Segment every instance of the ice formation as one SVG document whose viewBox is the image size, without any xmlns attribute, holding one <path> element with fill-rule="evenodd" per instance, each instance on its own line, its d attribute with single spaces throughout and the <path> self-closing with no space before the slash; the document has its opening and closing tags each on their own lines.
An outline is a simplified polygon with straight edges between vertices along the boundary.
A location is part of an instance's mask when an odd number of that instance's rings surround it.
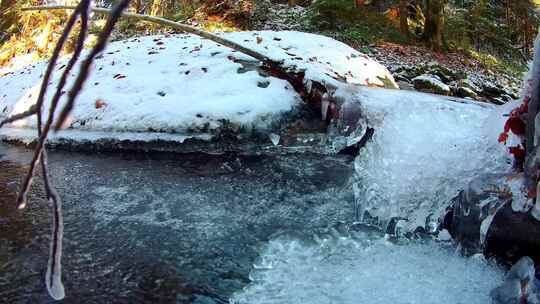
<svg viewBox="0 0 540 304">
<path fill-rule="evenodd" d="M 232 300 L 234 304 L 283 303 L 336 303 L 345 304 L 352 303 L 389 304 L 423 303 L 482 304 L 489 303 L 488 291 L 502 282 L 504 272 L 487 264 L 483 259 L 471 258 L 464 258 L 450 249 L 445 249 L 437 244 L 419 244 L 397 245 L 380 238 L 372 239 L 363 236 L 358 239 L 346 237 L 333 237 L 316 239 L 313 243 L 296 239 L 283 237 L 274 239 L 264 248 L 259 262 L 255 264 L 251 274 L 252 283 L 243 290 L 235 294 Z"/>
<path fill-rule="evenodd" d="M 427 227 L 426 221 L 436 221 L 450 200 L 474 178 L 485 173 L 504 172 L 509 170 L 508 157 L 504 147 L 497 142 L 498 131 L 504 123 L 505 108 L 462 100 L 420 93 L 366 88 L 360 88 L 350 99 L 360 103 L 369 125 L 375 129 L 373 139 L 362 149 L 355 163 L 357 175 L 357 198 L 361 216 L 366 211 L 384 222 L 393 217 L 404 217 L 408 219 L 407 225 L 412 231 L 417 227 Z"/>
</svg>

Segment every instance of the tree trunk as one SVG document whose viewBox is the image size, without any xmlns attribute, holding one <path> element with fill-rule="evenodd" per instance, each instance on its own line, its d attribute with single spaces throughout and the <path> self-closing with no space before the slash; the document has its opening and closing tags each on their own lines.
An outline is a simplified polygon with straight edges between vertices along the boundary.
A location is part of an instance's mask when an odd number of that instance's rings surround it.
<svg viewBox="0 0 540 304">
<path fill-rule="evenodd" d="M 151 13 L 149 13 L 153 16 L 164 17 L 168 17 L 173 15 L 174 13 L 174 0 L 153 0 L 151 8 Z"/>
<path fill-rule="evenodd" d="M 426 18 L 423 36 L 423 40 L 427 46 L 436 51 L 442 51 L 443 45 L 443 33 L 445 21 L 445 6 L 448 0 L 426 0 Z"/>
<path fill-rule="evenodd" d="M 365 0 L 355 0 L 355 2 L 356 8 L 360 8 L 364 6 Z"/>
<path fill-rule="evenodd" d="M 18 21 L 17 11 L 14 8 L 16 1 L 14 0 L 0 0 L 0 41 L 6 39 L 8 35 L 7 31 Z"/>
<path fill-rule="evenodd" d="M 402 34 L 403 34 L 407 37 L 409 37 L 408 15 L 408 0 L 400 0 L 399 5 L 400 26 L 400 30 Z"/>
<path fill-rule="evenodd" d="M 288 3 L 289 7 L 292 7 L 296 5 L 297 4 L 297 0 L 288 0 Z"/>
</svg>

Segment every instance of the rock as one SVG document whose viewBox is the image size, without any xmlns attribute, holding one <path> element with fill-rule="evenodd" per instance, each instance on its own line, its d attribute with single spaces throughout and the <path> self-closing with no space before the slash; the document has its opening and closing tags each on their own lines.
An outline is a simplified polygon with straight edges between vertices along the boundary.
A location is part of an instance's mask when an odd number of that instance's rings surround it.
<svg viewBox="0 0 540 304">
<path fill-rule="evenodd" d="M 500 97 L 503 101 L 508 102 L 514 100 L 514 98 L 508 94 L 504 94 Z"/>
<path fill-rule="evenodd" d="M 444 67 L 437 64 L 428 64 L 426 69 L 429 74 L 436 75 L 440 78 L 441 81 L 445 83 L 449 83 L 452 81 L 456 80 L 458 77 L 458 75 L 450 70 Z"/>
<path fill-rule="evenodd" d="M 461 245 L 465 253 L 474 253 L 481 252 L 485 235 L 494 214 L 500 206 L 510 202 L 511 196 L 503 196 L 506 183 L 506 179 L 505 175 L 499 174 L 485 175 L 471 182 L 467 188 L 459 193 L 452 201 L 452 208 L 448 213 L 443 223 L 442 228 L 447 229 L 455 240 Z M 493 189 L 501 189 L 499 194 Z"/>
<path fill-rule="evenodd" d="M 475 91 L 474 92 L 471 88 L 463 86 L 462 86 L 455 88 L 455 92 L 454 94 L 459 97 L 464 98 L 468 97 L 474 99 L 478 98 L 478 96 Z"/>
<path fill-rule="evenodd" d="M 483 95 L 487 97 L 498 97 L 506 93 L 504 90 L 495 84 L 491 82 L 484 82 L 482 88 L 482 95 Z"/>
<path fill-rule="evenodd" d="M 477 94 L 481 91 L 480 87 L 476 84 L 476 82 L 468 78 L 464 78 L 466 79 L 462 79 L 457 82 L 457 86 L 469 88 Z"/>
<path fill-rule="evenodd" d="M 393 75 L 396 82 L 405 82 L 409 83 L 410 82 L 410 78 L 404 73 L 398 73 Z"/>
<path fill-rule="evenodd" d="M 452 201 L 452 205 L 444 219 L 441 228 L 449 231 L 454 240 L 458 242 L 465 254 L 471 254 L 482 252 L 489 257 L 495 257 L 504 264 L 511 265 L 515 263 L 523 256 L 530 256 L 536 263 L 540 263 L 540 222 L 531 215 L 531 210 L 524 212 L 517 212 L 512 209 L 512 201 L 521 199 L 521 193 L 511 193 L 515 189 L 520 190 L 523 179 L 503 174 L 488 174 L 480 177 L 470 183 L 466 190 L 462 191 Z"/>
<path fill-rule="evenodd" d="M 415 89 L 422 92 L 431 93 L 442 95 L 449 95 L 451 91 L 449 86 L 445 84 L 437 77 L 433 75 L 422 75 L 417 77 L 412 80 Z"/>
<path fill-rule="evenodd" d="M 540 282 L 535 277 L 535 269 L 533 260 L 529 257 L 525 256 L 518 261 L 510 270 L 507 275 L 503 284 L 490 292 L 490 296 L 493 304 L 503 304 L 540 303 Z"/>
<path fill-rule="evenodd" d="M 488 99 L 488 101 L 494 104 L 498 105 L 502 105 L 506 103 L 506 101 L 501 98 L 497 98 L 499 97 L 495 98 L 492 98 Z"/>
<path fill-rule="evenodd" d="M 521 256 L 530 256 L 536 263 L 540 263 L 540 222 L 531 215 L 531 211 L 525 212 L 515 212 L 512 208 L 511 204 L 506 204 L 497 212 L 492 221 L 491 226 L 487 234 L 484 252 L 487 256 L 493 256 L 508 264 L 512 264 L 518 261 Z"/>
<path fill-rule="evenodd" d="M 415 89 L 413 85 L 409 82 L 399 81 L 397 81 L 397 83 L 399 86 L 401 90 L 405 90 L 414 91 Z"/>
</svg>

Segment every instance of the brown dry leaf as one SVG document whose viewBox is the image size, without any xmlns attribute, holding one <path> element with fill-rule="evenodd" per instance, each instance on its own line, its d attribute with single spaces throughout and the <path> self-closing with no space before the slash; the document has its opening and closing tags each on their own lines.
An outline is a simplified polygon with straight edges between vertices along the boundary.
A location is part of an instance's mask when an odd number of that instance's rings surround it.
<svg viewBox="0 0 540 304">
<path fill-rule="evenodd" d="M 258 36 L 257 35 L 256 40 L 257 44 L 260 44 L 263 40 L 263 38 Z"/>
<path fill-rule="evenodd" d="M 105 102 L 101 99 L 97 99 L 95 102 L 95 107 L 96 109 L 100 109 L 107 106 L 107 103 Z"/>
</svg>

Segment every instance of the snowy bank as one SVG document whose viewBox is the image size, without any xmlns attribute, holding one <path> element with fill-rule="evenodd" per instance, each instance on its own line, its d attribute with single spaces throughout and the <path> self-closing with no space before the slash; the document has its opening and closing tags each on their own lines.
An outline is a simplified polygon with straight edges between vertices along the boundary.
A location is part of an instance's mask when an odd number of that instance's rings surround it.
<svg viewBox="0 0 540 304">
<path fill-rule="evenodd" d="M 186 135 L 206 133 L 214 134 L 227 129 L 239 133 L 257 131 L 265 132 L 279 127 L 286 113 L 293 113 L 301 104 L 301 98 L 288 82 L 264 73 L 252 58 L 207 40 L 191 35 L 170 35 L 166 36 L 149 36 L 111 43 L 94 63 L 93 70 L 78 99 L 67 128 L 73 130 L 100 132 L 131 132 L 172 133 Z M 346 79 L 348 83 L 378 86 L 384 86 L 393 83 L 393 78 L 382 65 L 346 45 L 327 37 L 297 32 L 280 32 L 264 31 L 221 34 L 227 38 L 256 50 L 283 64 L 292 71 L 305 73 L 306 87 L 313 81 L 339 86 L 339 79 Z M 45 63 L 38 63 L 16 71 L 3 71 L 4 75 L 0 77 L 0 119 L 27 110 L 36 100 Z M 50 100 L 66 62 L 65 58 L 57 64 L 46 100 Z M 35 128 L 35 118 L 15 122 L 11 127 L 20 128 Z"/>
</svg>

